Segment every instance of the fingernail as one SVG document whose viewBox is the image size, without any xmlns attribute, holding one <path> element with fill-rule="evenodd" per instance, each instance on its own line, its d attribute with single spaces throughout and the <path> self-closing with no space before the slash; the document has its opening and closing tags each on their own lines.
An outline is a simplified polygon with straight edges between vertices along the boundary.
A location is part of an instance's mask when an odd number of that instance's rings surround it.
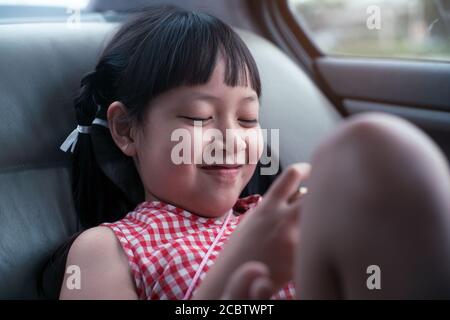
<svg viewBox="0 0 450 320">
<path fill-rule="evenodd" d="M 301 163 L 297 164 L 300 166 L 298 167 L 304 170 L 310 170 L 311 168 L 311 164 L 304 162 L 306 163 Z"/>
<path fill-rule="evenodd" d="M 308 193 L 308 188 L 306 187 L 300 187 L 299 189 L 299 193 L 302 195 L 304 195 Z"/>
<path fill-rule="evenodd" d="M 302 174 L 306 174 L 310 172 L 312 167 L 311 166 L 309 163 L 298 163 L 294 165 L 301 173 Z"/>
</svg>

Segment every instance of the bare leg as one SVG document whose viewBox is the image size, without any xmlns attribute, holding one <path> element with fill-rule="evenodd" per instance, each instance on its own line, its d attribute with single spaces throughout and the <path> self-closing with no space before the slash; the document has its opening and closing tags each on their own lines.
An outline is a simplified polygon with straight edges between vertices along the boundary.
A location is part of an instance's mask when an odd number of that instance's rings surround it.
<svg viewBox="0 0 450 320">
<path fill-rule="evenodd" d="M 311 177 L 308 185 L 309 191 L 305 198 L 300 225 L 300 244 L 298 248 L 296 262 L 296 288 L 299 299 L 343 298 L 347 299 L 372 298 L 395 299 L 424 298 L 450 298 L 450 176 L 446 159 L 432 141 L 427 136 L 410 124 L 396 117 L 379 114 L 366 114 L 351 118 L 339 127 L 337 131 L 320 145 L 313 157 Z M 376 265 L 380 267 L 381 290 L 369 290 L 366 282 L 370 275 L 366 272 L 369 265 Z"/>
</svg>

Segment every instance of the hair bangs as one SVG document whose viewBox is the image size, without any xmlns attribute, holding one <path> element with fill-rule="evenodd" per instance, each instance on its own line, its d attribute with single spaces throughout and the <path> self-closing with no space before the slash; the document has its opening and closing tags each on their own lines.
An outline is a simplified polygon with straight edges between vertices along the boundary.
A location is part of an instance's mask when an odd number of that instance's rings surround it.
<svg viewBox="0 0 450 320">
<path fill-rule="evenodd" d="M 130 57 L 125 69 L 117 83 L 117 99 L 129 107 L 130 116 L 141 120 L 145 107 L 155 98 L 165 92 L 180 86 L 193 86 L 207 84 L 220 58 L 224 59 L 226 69 L 224 83 L 229 86 L 250 86 L 260 98 L 261 92 L 261 84 L 257 66 L 247 46 L 235 31 L 219 19 L 207 14 L 174 8 L 165 8 L 165 15 L 158 14 L 158 10 L 143 15 L 130 22 L 130 27 L 125 26 L 122 33 L 129 32 L 129 28 L 139 29 L 133 33 L 134 37 L 125 37 L 120 32 L 113 43 L 119 50 L 122 46 L 128 48 Z"/>
</svg>

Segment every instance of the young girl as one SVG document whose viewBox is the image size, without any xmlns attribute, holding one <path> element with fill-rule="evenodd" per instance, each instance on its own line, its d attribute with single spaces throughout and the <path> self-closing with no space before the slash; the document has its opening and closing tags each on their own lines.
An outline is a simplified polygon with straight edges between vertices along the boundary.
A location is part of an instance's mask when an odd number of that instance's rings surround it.
<svg viewBox="0 0 450 320">
<path fill-rule="evenodd" d="M 297 298 L 398 298 L 449 297 L 450 271 L 449 175 L 447 163 L 438 148 L 422 133 L 404 121 L 387 115 L 365 115 L 344 121 L 338 129 L 320 145 L 314 155 L 308 195 L 303 199 L 297 192 L 301 182 L 309 176 L 309 164 L 296 164 L 286 169 L 262 198 L 256 194 L 238 199 L 257 167 L 249 161 L 236 162 L 237 155 L 244 152 L 249 160 L 248 150 L 260 147 L 258 139 L 249 139 L 246 133 L 259 130 L 258 117 L 261 87 L 256 64 L 244 43 L 230 28 L 214 17 L 173 8 L 156 8 L 145 12 L 121 27 L 104 51 L 94 71 L 83 79 L 81 91 L 76 103 L 78 128 L 62 149 L 73 148 L 73 185 L 76 209 L 84 226 L 91 227 L 77 238 L 70 249 L 67 266 L 77 266 L 81 272 L 81 286 L 67 286 L 68 274 L 63 282 L 59 298 L 67 299 L 82 298 L 149 299 L 294 298 L 294 288 L 290 280 L 295 277 Z M 195 161 L 176 165 L 171 154 L 178 141 L 171 140 L 174 130 L 182 129 L 194 136 L 197 121 L 205 128 L 216 129 L 224 134 L 227 129 L 233 129 L 234 146 L 230 150 L 221 139 L 201 139 L 201 151 L 212 147 L 231 161 L 226 164 L 206 164 Z M 382 281 L 369 282 L 371 270 L 376 270 Z"/>
<path fill-rule="evenodd" d="M 83 79 L 81 91 L 75 102 L 78 124 L 77 131 L 63 144 L 62 150 L 73 150 L 73 185 L 76 208 L 84 227 L 101 225 L 87 230 L 75 240 L 68 255 L 67 266 L 77 265 L 81 272 L 81 289 L 71 289 L 66 285 L 67 273 L 60 294 L 60 298 L 115 298 L 168 299 L 218 298 L 223 295 L 229 275 L 247 260 L 267 261 L 275 259 L 270 282 L 266 276 L 255 288 L 255 293 L 270 288 L 278 291 L 273 298 L 290 299 L 295 295 L 293 285 L 288 282 L 292 277 L 292 258 L 294 237 L 288 236 L 299 209 L 300 198 L 291 197 L 298 188 L 299 178 L 287 190 L 285 184 L 271 192 L 284 196 L 271 203 L 277 214 L 286 218 L 274 224 L 279 226 L 273 234 L 257 236 L 268 238 L 257 243 L 252 239 L 230 250 L 230 256 L 223 265 L 226 271 L 207 280 L 200 296 L 195 294 L 208 270 L 230 236 L 243 219 L 262 199 L 258 194 L 238 199 L 254 173 L 257 164 L 249 161 L 249 149 L 257 149 L 261 155 L 261 131 L 258 121 L 261 86 L 257 67 L 247 47 L 233 30 L 215 17 L 168 7 L 159 7 L 142 13 L 121 27 L 106 47 L 94 71 Z M 183 129 L 196 139 L 195 126 L 198 122 L 205 129 L 216 129 L 224 135 L 227 130 L 232 130 L 233 145 L 230 151 L 220 139 L 200 141 L 202 151 L 211 147 L 223 156 L 223 164 L 208 164 L 192 158 L 190 163 L 174 164 L 173 151 L 178 142 L 171 138 L 175 130 Z M 268 269 L 259 265 L 249 271 L 259 275 L 268 275 Z M 237 154 L 244 152 L 245 163 L 236 163 Z M 257 139 L 248 138 L 248 131 L 257 132 Z M 287 171 L 309 170 L 306 166 L 299 169 L 294 168 Z"/>
</svg>

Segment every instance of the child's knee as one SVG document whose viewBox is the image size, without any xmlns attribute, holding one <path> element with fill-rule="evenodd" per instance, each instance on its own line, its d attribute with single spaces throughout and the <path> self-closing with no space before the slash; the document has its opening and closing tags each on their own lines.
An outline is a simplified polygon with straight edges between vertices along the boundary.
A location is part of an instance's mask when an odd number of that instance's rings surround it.
<svg viewBox="0 0 450 320">
<path fill-rule="evenodd" d="M 382 114 L 368 114 L 353 117 L 346 121 L 327 139 L 319 147 L 312 160 L 312 168 L 308 196 L 305 200 L 302 224 L 303 243 L 308 243 L 317 252 L 326 255 L 323 259 L 338 269 L 346 279 L 350 279 L 360 272 L 362 268 L 374 263 L 383 267 L 384 278 L 394 280 L 397 275 L 396 271 L 409 267 L 402 262 L 418 262 L 421 258 L 410 253 L 427 253 L 436 268 L 437 261 L 448 267 L 450 262 L 441 252 L 447 252 L 450 247 L 449 229 L 450 223 L 450 203 L 448 195 L 450 188 L 450 182 L 447 163 L 441 152 L 427 136 L 408 122 L 396 117 Z M 365 285 L 364 279 L 358 278 L 355 283 Z M 397 263 L 393 269 L 388 266 L 393 266 L 393 260 Z M 437 272 L 441 275 L 447 276 L 446 272 Z M 406 259 L 399 258 L 401 252 Z M 426 267 L 419 271 L 429 271 Z"/>
<path fill-rule="evenodd" d="M 408 122 L 397 117 L 381 114 L 372 113 L 353 117 L 348 120 L 337 129 L 334 135 L 322 144 L 313 158 L 311 179 L 313 183 L 328 193 L 331 198 L 346 198 L 347 205 L 377 207 L 381 210 L 372 210 L 372 212 L 382 212 L 388 215 L 395 210 L 398 219 L 409 218 L 421 212 L 435 212 L 439 218 L 443 218 L 450 213 L 450 201 L 448 195 L 450 191 L 450 176 L 446 159 L 436 145 L 420 130 Z M 372 218 L 380 219 L 383 215 Z M 421 221 L 422 217 L 416 220 Z"/>
<path fill-rule="evenodd" d="M 441 176 L 448 177 L 448 165 L 445 157 L 437 145 L 422 131 L 407 121 L 395 116 L 378 113 L 368 113 L 351 117 L 347 120 L 326 140 L 319 147 L 313 157 L 313 168 L 316 161 L 319 165 L 322 162 L 351 165 L 355 168 L 366 169 L 380 177 L 384 172 L 388 177 L 397 176 L 413 176 L 419 179 L 427 179 L 431 176 Z"/>
<path fill-rule="evenodd" d="M 426 133 L 410 122 L 399 117 L 387 114 L 377 113 L 366 113 L 357 115 L 350 118 L 343 126 L 340 131 L 340 140 L 349 142 L 353 144 L 355 148 L 359 148 L 363 151 L 372 151 L 370 154 L 377 160 L 381 159 L 385 161 L 390 160 L 419 160 L 439 162 L 446 165 L 447 163 L 445 157 L 437 145 Z"/>
</svg>

